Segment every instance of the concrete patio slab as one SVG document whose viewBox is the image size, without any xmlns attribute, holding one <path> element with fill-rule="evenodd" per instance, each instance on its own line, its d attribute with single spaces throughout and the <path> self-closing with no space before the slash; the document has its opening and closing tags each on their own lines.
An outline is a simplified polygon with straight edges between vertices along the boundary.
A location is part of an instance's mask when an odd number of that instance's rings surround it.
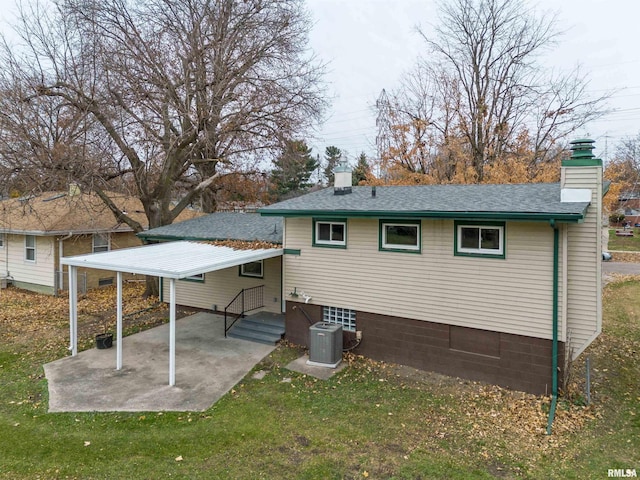
<svg viewBox="0 0 640 480">
<path fill-rule="evenodd" d="M 312 365 L 308 365 L 306 361 L 310 360 L 308 355 L 304 355 L 289 363 L 286 368 L 293 371 L 311 376 L 324 380 L 328 380 L 330 378 L 336 373 L 346 367 L 346 363 L 342 362 L 334 368 Z"/>
<path fill-rule="evenodd" d="M 274 346 L 255 343 L 244 340 L 224 337 L 224 319 L 218 315 L 202 312 L 176 321 L 176 387 L 169 386 L 169 325 L 167 324 L 123 338 L 123 370 L 116 371 L 116 347 L 104 350 L 93 349 L 81 352 L 75 357 L 65 357 L 44 366 L 49 390 L 49 412 L 124 411 L 202 411 L 207 409 L 244 377 L 257 363 L 274 350 Z"/>
</svg>

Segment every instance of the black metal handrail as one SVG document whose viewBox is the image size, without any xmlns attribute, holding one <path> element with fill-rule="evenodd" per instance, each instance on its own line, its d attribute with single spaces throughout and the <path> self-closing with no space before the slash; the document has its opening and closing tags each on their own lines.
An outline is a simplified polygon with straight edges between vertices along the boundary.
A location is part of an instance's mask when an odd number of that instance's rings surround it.
<svg viewBox="0 0 640 480">
<path fill-rule="evenodd" d="M 242 289 L 229 303 L 224 310 L 224 315 L 225 329 L 224 334 L 226 338 L 228 332 L 239 318 L 241 318 L 247 312 L 264 307 L 264 294 L 263 296 L 264 285 Z M 236 316 L 229 325 L 227 321 L 228 315 Z"/>
</svg>

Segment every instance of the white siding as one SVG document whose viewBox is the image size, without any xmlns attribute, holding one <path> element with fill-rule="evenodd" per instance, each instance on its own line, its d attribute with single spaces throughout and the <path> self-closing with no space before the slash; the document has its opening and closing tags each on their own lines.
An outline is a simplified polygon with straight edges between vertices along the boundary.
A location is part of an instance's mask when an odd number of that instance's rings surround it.
<svg viewBox="0 0 640 480">
<path fill-rule="evenodd" d="M 0 274 L 4 275 L 7 271 L 13 278 L 15 282 L 19 282 L 50 287 L 54 287 L 55 256 L 54 241 L 54 237 L 36 237 L 36 257 L 35 262 L 25 260 L 25 235 L 7 235 L 4 248 L 0 248 Z"/>
<path fill-rule="evenodd" d="M 568 225 L 568 246 L 567 271 L 568 275 L 567 298 L 567 333 L 573 358 L 577 357 L 601 331 L 601 233 L 602 168 L 598 167 L 563 167 L 563 187 L 572 188 L 592 188 L 592 202 L 588 209 L 585 221 L 581 224 Z"/>
<path fill-rule="evenodd" d="M 206 273 L 204 283 L 179 279 L 176 283 L 176 302 L 181 305 L 186 305 L 210 310 L 215 304 L 221 312 L 227 304 L 244 288 L 264 285 L 264 300 L 265 306 L 263 310 L 276 313 L 281 313 L 281 257 L 264 259 L 263 270 L 263 278 L 244 277 L 239 275 L 239 267 L 234 267 L 213 272 Z M 163 297 L 166 302 L 169 297 L 169 281 L 164 281 L 163 286 Z"/>
<path fill-rule="evenodd" d="M 300 255 L 285 255 L 285 294 L 303 291 L 313 298 L 309 303 L 342 307 L 369 312 L 550 339 L 551 335 L 553 295 L 552 289 L 553 269 L 553 230 L 547 223 L 506 222 L 506 259 L 454 256 L 454 222 L 450 220 L 422 220 L 422 254 L 378 251 L 379 223 L 377 219 L 348 219 L 347 249 L 311 247 L 311 218 L 292 218 L 286 220 L 285 248 L 302 250 Z"/>
</svg>

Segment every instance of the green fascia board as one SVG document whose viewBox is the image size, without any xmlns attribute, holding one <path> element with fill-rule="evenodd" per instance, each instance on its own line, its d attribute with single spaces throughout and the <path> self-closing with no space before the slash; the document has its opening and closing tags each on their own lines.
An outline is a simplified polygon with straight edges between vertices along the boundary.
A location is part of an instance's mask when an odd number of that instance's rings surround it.
<svg viewBox="0 0 640 480">
<path fill-rule="evenodd" d="M 562 161 L 561 166 L 564 167 L 591 167 L 595 166 L 598 167 L 602 167 L 603 163 L 602 159 L 596 158 L 585 158 L 581 159 L 567 159 Z"/>
<path fill-rule="evenodd" d="M 280 216 L 289 218 L 298 217 L 313 217 L 317 219 L 332 219 L 336 217 L 351 218 L 379 218 L 404 220 L 415 218 L 461 219 L 494 220 L 547 221 L 551 220 L 568 223 L 579 223 L 585 219 L 586 208 L 580 213 L 538 213 L 516 212 L 461 212 L 439 211 L 415 211 L 411 212 L 403 211 L 338 211 L 334 210 L 328 211 L 306 210 L 263 210 L 259 212 L 265 216 Z"/>
</svg>

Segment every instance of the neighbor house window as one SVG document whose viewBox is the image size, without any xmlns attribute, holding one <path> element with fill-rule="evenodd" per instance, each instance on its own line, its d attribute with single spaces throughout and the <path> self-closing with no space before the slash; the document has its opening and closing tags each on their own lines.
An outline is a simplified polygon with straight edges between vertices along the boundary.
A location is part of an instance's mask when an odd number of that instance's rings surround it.
<svg viewBox="0 0 640 480">
<path fill-rule="evenodd" d="M 4 234 L 0 234 L 0 249 L 3 248 L 4 248 L 5 239 L 5 235 Z"/>
<path fill-rule="evenodd" d="M 314 220 L 314 233 L 313 242 L 314 246 L 325 246 L 342 248 L 346 247 L 346 220 Z"/>
<path fill-rule="evenodd" d="M 36 261 L 36 237 L 32 235 L 25 235 L 25 260 L 30 261 Z"/>
<path fill-rule="evenodd" d="M 240 276 L 252 277 L 263 278 L 263 259 L 258 261 L 252 262 L 240 265 L 240 270 L 239 272 Z"/>
<path fill-rule="evenodd" d="M 96 253 L 109 251 L 110 247 L 109 242 L 109 233 L 94 233 L 93 236 L 93 250 L 92 248 L 93 253 Z"/>
<path fill-rule="evenodd" d="M 503 223 L 465 222 L 456 222 L 455 255 L 461 255 L 505 257 L 504 240 L 505 227 Z"/>
<path fill-rule="evenodd" d="M 349 309 L 337 307 L 323 306 L 323 321 L 326 322 L 341 325 L 344 331 L 356 331 L 356 311 Z"/>
<path fill-rule="evenodd" d="M 380 242 L 379 246 L 380 250 L 397 251 L 405 251 L 419 253 L 421 249 L 421 228 L 420 221 L 407 221 L 401 222 L 380 220 L 380 233 L 379 238 Z"/>
<path fill-rule="evenodd" d="M 197 274 L 186 277 L 183 280 L 198 282 L 199 282 L 203 283 L 205 280 L 205 274 L 203 273 L 199 273 L 201 274 Z"/>
</svg>

